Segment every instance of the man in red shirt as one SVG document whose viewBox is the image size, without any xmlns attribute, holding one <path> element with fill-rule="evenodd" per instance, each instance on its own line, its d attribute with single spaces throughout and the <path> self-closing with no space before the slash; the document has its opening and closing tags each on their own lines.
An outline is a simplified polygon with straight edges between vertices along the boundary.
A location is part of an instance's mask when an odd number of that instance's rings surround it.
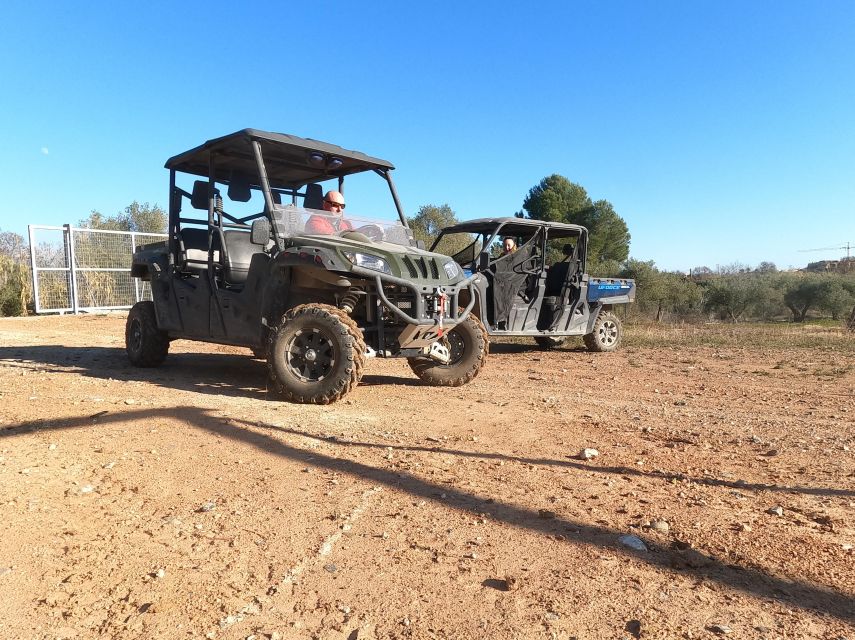
<svg viewBox="0 0 855 640">
<path fill-rule="evenodd" d="M 330 213 L 327 215 L 313 215 L 306 223 L 304 232 L 310 234 L 330 235 L 339 232 L 353 229 L 351 223 L 343 218 L 343 211 L 346 205 L 342 194 L 337 191 L 331 190 L 326 193 L 323 203 L 323 210 Z"/>
</svg>

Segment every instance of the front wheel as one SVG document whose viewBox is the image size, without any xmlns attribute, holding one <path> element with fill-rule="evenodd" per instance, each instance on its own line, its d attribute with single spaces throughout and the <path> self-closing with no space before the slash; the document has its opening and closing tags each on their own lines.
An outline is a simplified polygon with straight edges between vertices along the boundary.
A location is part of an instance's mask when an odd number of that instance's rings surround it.
<svg viewBox="0 0 855 640">
<path fill-rule="evenodd" d="M 168 334 L 158 328 L 154 304 L 150 301 L 143 301 L 135 303 L 128 314 L 125 334 L 127 355 L 132 365 L 140 367 L 156 367 L 163 363 L 168 354 L 169 342 Z"/>
<path fill-rule="evenodd" d="M 601 311 L 598 316 L 594 324 L 592 332 L 584 336 L 583 339 L 586 346 L 590 351 L 599 352 L 610 352 L 616 350 L 620 344 L 622 339 L 622 324 L 616 315 L 609 311 Z"/>
<path fill-rule="evenodd" d="M 476 377 L 486 362 L 489 346 L 486 330 L 478 318 L 470 314 L 464 321 L 458 324 L 441 339 L 450 354 L 449 364 L 443 364 L 425 356 L 408 358 L 409 366 L 420 379 L 433 386 L 447 386 L 456 387 L 468 383 Z"/>
<path fill-rule="evenodd" d="M 311 404 L 328 404 L 339 400 L 352 390 L 360 381 L 364 365 L 365 343 L 358 326 L 345 312 L 330 305 L 318 304 L 305 304 L 290 309 L 270 332 L 267 347 L 268 368 L 272 385 L 285 399 L 293 402 Z"/>
</svg>

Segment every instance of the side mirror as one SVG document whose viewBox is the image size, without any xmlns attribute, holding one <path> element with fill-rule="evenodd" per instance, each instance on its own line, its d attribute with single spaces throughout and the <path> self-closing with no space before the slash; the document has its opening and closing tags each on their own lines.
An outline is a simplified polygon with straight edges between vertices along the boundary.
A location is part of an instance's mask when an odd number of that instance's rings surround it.
<svg viewBox="0 0 855 640">
<path fill-rule="evenodd" d="M 423 240 L 419 239 L 420 240 L 415 240 L 415 246 L 416 248 L 424 250 L 425 248 L 425 243 Z"/>
<path fill-rule="evenodd" d="M 250 240 L 252 244 L 266 246 L 270 238 L 270 221 L 266 218 L 260 218 L 253 221 L 251 227 L 251 235 Z"/>
<path fill-rule="evenodd" d="M 488 268 L 490 263 L 490 255 L 487 251 L 483 251 L 479 254 L 478 261 L 478 270 L 482 271 Z"/>
<path fill-rule="evenodd" d="M 207 210 L 209 205 L 208 202 L 208 182 L 203 180 L 198 180 L 194 182 L 191 197 L 191 205 L 194 209 L 201 210 Z"/>
</svg>

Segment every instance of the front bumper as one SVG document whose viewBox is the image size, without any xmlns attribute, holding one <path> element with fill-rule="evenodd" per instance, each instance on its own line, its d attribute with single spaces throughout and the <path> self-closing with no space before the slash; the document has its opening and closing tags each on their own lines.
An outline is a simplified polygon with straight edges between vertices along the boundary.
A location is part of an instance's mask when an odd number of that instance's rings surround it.
<svg viewBox="0 0 855 640">
<path fill-rule="evenodd" d="M 421 285 L 405 279 L 356 266 L 351 269 L 352 274 L 374 281 L 378 296 L 386 308 L 403 322 L 421 327 L 436 327 L 442 330 L 451 329 L 468 317 L 477 300 L 474 283 L 481 274 L 474 274 L 452 286 L 443 286 Z M 384 291 L 384 284 L 397 286 L 410 291 L 412 295 L 413 315 L 405 311 L 388 297 Z M 460 311 L 459 302 L 460 293 L 464 290 L 469 291 L 469 304 Z"/>
</svg>

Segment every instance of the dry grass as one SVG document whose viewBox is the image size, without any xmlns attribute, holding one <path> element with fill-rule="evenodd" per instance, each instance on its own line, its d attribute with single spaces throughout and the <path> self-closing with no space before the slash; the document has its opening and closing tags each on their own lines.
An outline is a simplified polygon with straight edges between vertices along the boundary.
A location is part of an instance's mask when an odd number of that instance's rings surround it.
<svg viewBox="0 0 855 640">
<path fill-rule="evenodd" d="M 842 324 L 752 323 L 731 324 L 685 324 L 681 325 L 633 324 L 625 325 L 624 345 L 628 347 L 650 347 L 695 346 L 745 348 L 802 348 L 833 351 L 855 354 L 855 335 L 846 331 Z"/>
</svg>

